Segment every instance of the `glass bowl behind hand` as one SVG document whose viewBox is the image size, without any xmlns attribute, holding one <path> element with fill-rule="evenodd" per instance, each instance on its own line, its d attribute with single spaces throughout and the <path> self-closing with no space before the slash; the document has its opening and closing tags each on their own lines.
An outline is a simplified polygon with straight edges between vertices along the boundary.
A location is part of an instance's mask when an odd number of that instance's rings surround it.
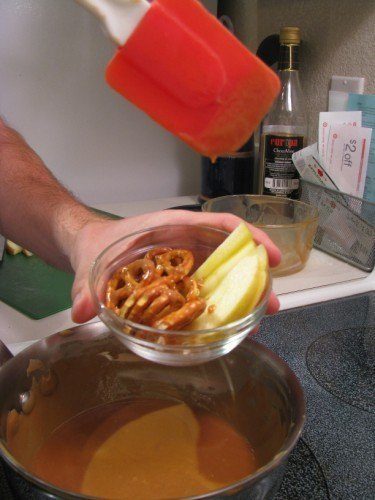
<svg viewBox="0 0 375 500">
<path fill-rule="evenodd" d="M 282 253 L 281 263 L 276 267 L 272 269 L 272 276 L 283 276 L 295 273 L 303 269 L 309 257 L 317 229 L 319 216 L 317 208 L 301 201 L 264 195 L 233 195 L 220 197 L 210 200 L 203 204 L 202 210 L 209 212 L 228 212 L 238 216 L 262 230 L 269 236 Z"/>
<path fill-rule="evenodd" d="M 214 228 L 192 225 L 168 225 L 146 229 L 124 237 L 107 247 L 98 257 L 94 263 L 90 275 L 90 288 L 99 318 L 113 331 L 122 343 L 135 353 L 149 360 L 168 365 L 179 366 L 199 364 L 221 356 L 231 351 L 256 327 L 265 314 L 271 289 L 271 279 L 268 275 L 267 286 L 259 304 L 249 315 L 227 325 L 209 330 L 161 330 L 136 323 L 120 317 L 105 305 L 105 291 L 107 283 L 115 270 L 137 259 L 141 258 L 151 249 L 157 247 L 183 248 L 193 251 L 195 262 L 193 271 L 221 244 L 228 235 L 225 231 Z"/>
</svg>

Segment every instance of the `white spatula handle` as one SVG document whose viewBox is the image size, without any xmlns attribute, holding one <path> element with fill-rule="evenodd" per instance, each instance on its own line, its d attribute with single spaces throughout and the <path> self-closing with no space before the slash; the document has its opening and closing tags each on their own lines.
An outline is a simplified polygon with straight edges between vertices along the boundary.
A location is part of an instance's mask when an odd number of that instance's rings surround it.
<svg viewBox="0 0 375 500">
<path fill-rule="evenodd" d="M 125 44 L 127 40 L 150 7 L 148 0 L 74 0 L 90 11 L 101 21 L 110 37 L 116 44 L 121 46 Z"/>
</svg>

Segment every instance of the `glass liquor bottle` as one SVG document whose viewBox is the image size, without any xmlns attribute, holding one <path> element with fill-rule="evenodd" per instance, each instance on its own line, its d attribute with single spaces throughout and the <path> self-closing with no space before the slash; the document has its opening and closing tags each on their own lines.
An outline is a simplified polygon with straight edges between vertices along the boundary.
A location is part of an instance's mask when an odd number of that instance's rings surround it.
<svg viewBox="0 0 375 500">
<path fill-rule="evenodd" d="M 307 137 L 307 119 L 304 102 L 304 98 L 299 79 L 299 65 L 300 29 L 295 27 L 285 27 L 280 30 L 280 47 L 278 67 L 278 72 L 282 85 L 282 89 L 278 98 L 270 112 L 263 121 L 261 136 L 260 167 L 260 186 L 259 191 L 264 194 L 298 199 L 299 190 L 299 175 L 292 161 L 292 154 L 306 146 Z"/>
</svg>

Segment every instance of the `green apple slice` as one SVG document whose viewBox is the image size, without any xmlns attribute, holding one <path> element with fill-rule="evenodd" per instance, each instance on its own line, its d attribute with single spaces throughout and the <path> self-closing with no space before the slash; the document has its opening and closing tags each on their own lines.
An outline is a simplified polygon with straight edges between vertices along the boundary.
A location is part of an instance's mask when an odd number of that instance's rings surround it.
<svg viewBox="0 0 375 500">
<path fill-rule="evenodd" d="M 264 291 L 267 285 L 268 275 L 268 273 L 264 270 L 259 270 L 257 274 L 257 284 L 255 288 L 255 292 L 250 303 L 249 304 L 243 315 L 245 316 L 251 312 L 252 310 L 256 308 L 262 297 Z"/>
<path fill-rule="evenodd" d="M 258 245 L 254 251 L 258 258 L 258 270 L 256 279 L 257 283 L 255 288 L 255 292 L 251 300 L 243 312 L 243 316 L 245 316 L 251 312 L 259 303 L 261 299 L 268 282 L 268 269 L 269 267 L 268 254 L 264 246 L 262 245 Z"/>
<path fill-rule="evenodd" d="M 216 328 L 222 326 L 238 319 L 243 316 L 243 312 L 248 308 L 248 304 L 253 302 L 253 298 L 257 291 L 258 282 L 259 258 L 257 254 L 243 257 L 231 271 L 225 277 L 214 291 L 211 296 L 207 301 L 207 306 L 205 312 L 190 325 L 189 329 L 199 330 Z"/>
<path fill-rule="evenodd" d="M 259 266 L 261 270 L 268 270 L 269 264 L 268 254 L 266 249 L 263 244 L 261 244 L 256 247 L 256 252 L 258 256 L 259 260 Z"/>
<path fill-rule="evenodd" d="M 226 261 L 246 244 L 253 241 L 253 237 L 246 223 L 242 222 L 222 243 L 207 259 L 196 271 L 193 276 L 194 279 L 203 281 L 223 263 Z"/>
<path fill-rule="evenodd" d="M 22 247 L 8 239 L 7 241 L 6 239 L 6 250 L 9 254 L 14 255 L 16 255 L 22 252 Z"/>
<path fill-rule="evenodd" d="M 255 250 L 256 246 L 254 240 L 247 243 L 230 257 L 227 261 L 223 263 L 209 275 L 203 283 L 201 290 L 201 296 L 206 298 L 210 296 L 214 291 L 215 289 L 225 277 L 237 264 L 241 260 L 246 256 L 251 255 Z"/>
</svg>

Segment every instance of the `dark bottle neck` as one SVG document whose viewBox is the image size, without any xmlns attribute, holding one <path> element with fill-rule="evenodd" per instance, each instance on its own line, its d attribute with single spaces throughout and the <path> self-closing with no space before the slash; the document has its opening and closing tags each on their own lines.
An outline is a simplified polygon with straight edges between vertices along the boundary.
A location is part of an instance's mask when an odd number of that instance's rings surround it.
<svg viewBox="0 0 375 500">
<path fill-rule="evenodd" d="M 299 68 L 299 45 L 291 44 L 286 45 L 280 45 L 279 61 L 278 66 L 278 70 L 280 71 L 287 70 L 285 71 L 298 70 Z"/>
</svg>

